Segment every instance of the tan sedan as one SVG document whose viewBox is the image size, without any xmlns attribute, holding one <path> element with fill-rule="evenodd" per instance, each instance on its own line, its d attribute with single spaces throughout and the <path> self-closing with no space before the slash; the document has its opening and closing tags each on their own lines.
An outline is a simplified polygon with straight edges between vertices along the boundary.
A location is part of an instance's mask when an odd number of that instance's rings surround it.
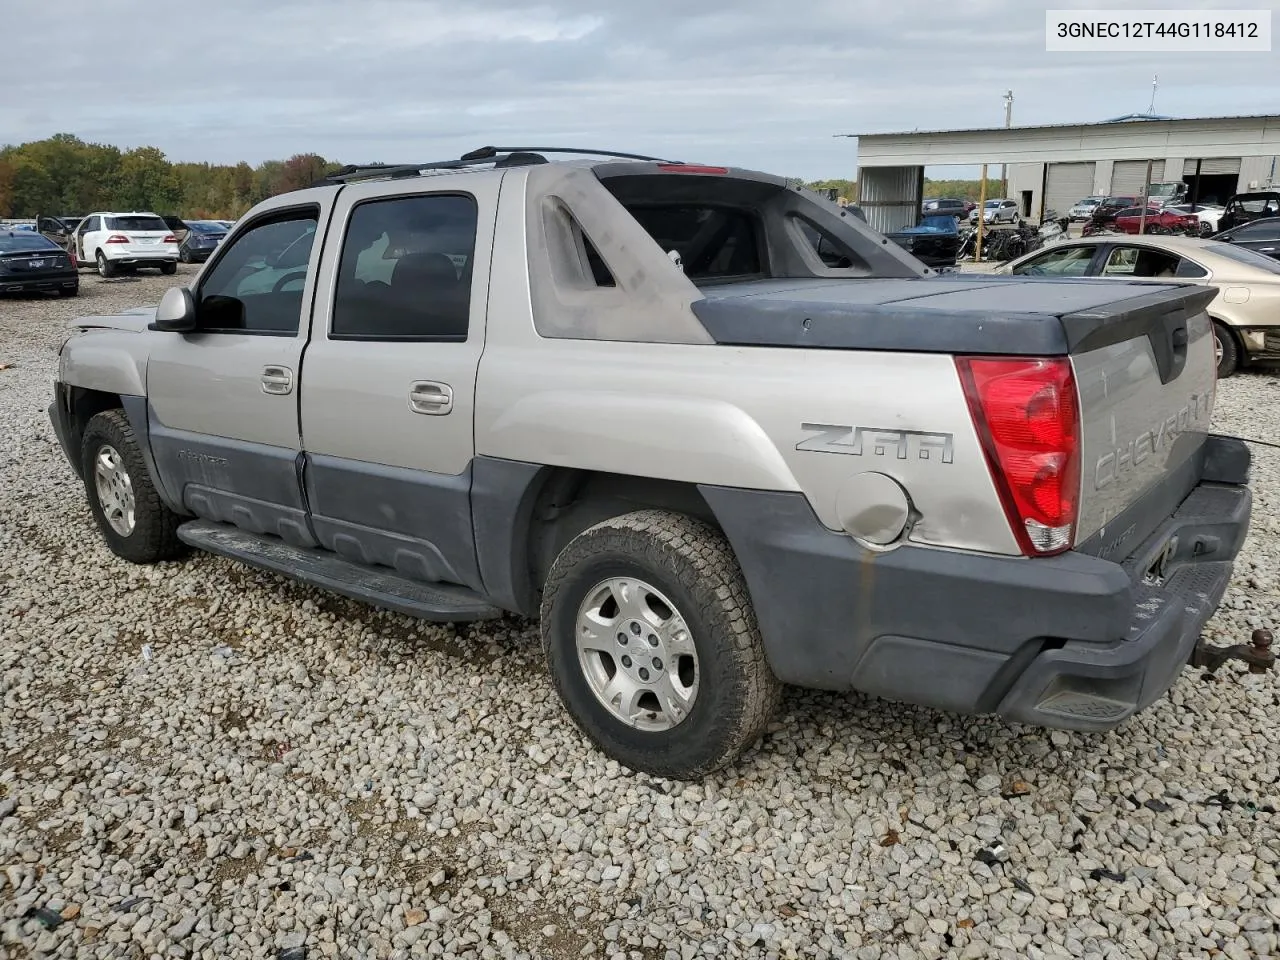
<svg viewBox="0 0 1280 960">
<path fill-rule="evenodd" d="M 994 273 L 1024 276 L 1111 278 L 1128 280 L 1181 281 L 1218 287 L 1218 294 L 1207 309 L 1214 323 L 1220 377 L 1227 377 L 1249 361 L 1280 358 L 1280 261 L 1216 240 L 1156 235 L 1130 236 L 1111 234 L 1058 243 L 1025 255 L 1000 266 Z"/>
</svg>

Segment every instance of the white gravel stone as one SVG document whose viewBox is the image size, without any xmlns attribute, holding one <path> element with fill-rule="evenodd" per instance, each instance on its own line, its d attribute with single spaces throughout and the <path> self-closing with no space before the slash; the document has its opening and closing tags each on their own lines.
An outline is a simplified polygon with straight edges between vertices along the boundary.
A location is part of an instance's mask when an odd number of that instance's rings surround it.
<svg viewBox="0 0 1280 960">
<path fill-rule="evenodd" d="M 258 958 L 304 943 L 308 957 L 550 957 L 1067 957 L 1264 956 L 1276 953 L 1280 741 L 1273 732 L 1278 680 L 1228 665 L 1212 683 L 1187 670 L 1162 702 L 1105 736 L 1048 731 L 854 697 L 791 691 L 766 746 L 702 785 L 673 784 L 629 774 L 591 749 L 565 717 L 545 678 L 534 625 L 514 620 L 453 628 L 390 615 L 210 556 L 144 569 L 118 561 L 104 547 L 44 414 L 66 319 L 157 301 L 168 277 L 106 283 L 85 271 L 77 301 L 0 300 L 0 446 L 0 943 L 17 955 Z M 1273 626 L 1280 599 L 1280 450 L 1254 448 L 1254 523 L 1221 608 L 1205 632 L 1216 643 L 1240 643 L 1255 626 Z M 1219 384 L 1217 430 L 1280 443 L 1280 377 L 1253 370 Z M 48 931 L 27 909 L 70 903 L 81 915 Z M 989 867 L 974 856 L 999 842 L 1009 859 Z"/>
</svg>

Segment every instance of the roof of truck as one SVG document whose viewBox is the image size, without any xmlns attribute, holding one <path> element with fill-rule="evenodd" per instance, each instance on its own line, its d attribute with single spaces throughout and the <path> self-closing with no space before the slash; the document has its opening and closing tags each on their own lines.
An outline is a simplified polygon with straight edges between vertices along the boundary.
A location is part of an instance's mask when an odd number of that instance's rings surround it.
<svg viewBox="0 0 1280 960">
<path fill-rule="evenodd" d="M 413 163 L 350 165 L 341 168 L 313 182 L 312 187 L 332 185 L 337 186 L 359 181 L 397 179 L 539 165 L 550 163 L 592 168 L 615 165 L 655 168 L 663 172 L 695 173 L 729 175 L 789 185 L 791 181 L 786 178 L 762 172 L 723 165 L 710 165 L 617 151 L 567 147 L 500 147 L 486 146 L 464 154 L 460 158 Z"/>
</svg>

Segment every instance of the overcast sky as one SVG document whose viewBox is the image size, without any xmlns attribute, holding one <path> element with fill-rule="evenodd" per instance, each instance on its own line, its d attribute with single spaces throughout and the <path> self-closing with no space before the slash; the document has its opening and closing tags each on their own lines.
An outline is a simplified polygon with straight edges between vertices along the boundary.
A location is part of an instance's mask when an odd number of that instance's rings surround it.
<svg viewBox="0 0 1280 960">
<path fill-rule="evenodd" d="M 1003 91 L 1014 89 L 1013 124 L 1096 121 L 1148 109 L 1153 73 L 1161 77 L 1155 112 L 1181 117 L 1280 112 L 1280 53 L 1146 55 L 1045 53 L 1044 5 L 1024 0 L 812 0 L 802 4 L 768 0 L 557 0 L 542 6 L 485 0 L 215 0 L 186 4 L 140 0 L 4 1 L 0 142 L 20 142 L 64 132 L 125 147 L 155 144 L 173 160 L 250 161 L 314 152 L 342 161 L 412 162 L 451 157 L 480 145 L 595 147 L 654 154 L 675 159 L 730 163 L 808 179 L 854 176 L 857 143 L 834 134 L 1003 124 Z M 1162 8 L 1274 7 L 1276 0 L 1182 3 L 1166 0 Z M 1114 6 L 1110 2 L 1055 0 L 1053 8 Z"/>
</svg>

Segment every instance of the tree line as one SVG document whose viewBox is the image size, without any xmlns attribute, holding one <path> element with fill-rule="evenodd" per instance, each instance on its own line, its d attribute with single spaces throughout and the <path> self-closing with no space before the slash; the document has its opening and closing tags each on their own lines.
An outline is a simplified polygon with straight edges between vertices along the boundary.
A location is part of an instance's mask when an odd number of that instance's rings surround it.
<svg viewBox="0 0 1280 960">
<path fill-rule="evenodd" d="M 306 186 L 343 165 L 313 153 L 298 154 L 283 160 L 268 160 L 253 167 L 244 161 L 233 165 L 171 161 L 156 147 L 146 146 L 127 150 L 111 145 L 85 142 L 72 134 L 62 133 L 43 140 L 0 147 L 0 218 L 28 218 L 42 215 L 85 214 L 95 210 L 143 210 L 189 218 L 236 219 L 265 198 Z M 977 200 L 980 194 L 979 180 L 925 180 L 924 196 Z M 840 178 L 809 182 L 808 187 L 824 191 L 835 189 L 840 197 L 857 202 L 858 183 Z M 1000 181 L 988 179 L 987 197 L 999 197 Z"/>
<path fill-rule="evenodd" d="M 256 203 L 279 193 L 304 187 L 342 165 L 315 154 L 299 154 L 284 160 L 270 160 L 251 167 L 246 161 L 231 165 L 169 161 L 160 149 L 148 146 L 125 150 L 108 144 L 87 143 L 72 134 L 59 134 L 47 139 L 0 147 L 0 217 L 26 218 L 44 215 L 84 214 L 97 210 L 142 210 L 194 219 L 236 219 Z"/>
<path fill-rule="evenodd" d="M 981 195 L 981 179 L 951 179 L 935 180 L 925 178 L 923 192 L 923 198 L 943 198 L 969 200 L 977 202 Z M 829 179 L 807 183 L 808 188 L 824 192 L 834 188 L 840 197 L 856 202 L 859 197 L 857 181 L 844 179 Z M 1001 181 L 997 178 L 987 178 L 986 198 L 993 199 L 1001 197 Z"/>
</svg>

